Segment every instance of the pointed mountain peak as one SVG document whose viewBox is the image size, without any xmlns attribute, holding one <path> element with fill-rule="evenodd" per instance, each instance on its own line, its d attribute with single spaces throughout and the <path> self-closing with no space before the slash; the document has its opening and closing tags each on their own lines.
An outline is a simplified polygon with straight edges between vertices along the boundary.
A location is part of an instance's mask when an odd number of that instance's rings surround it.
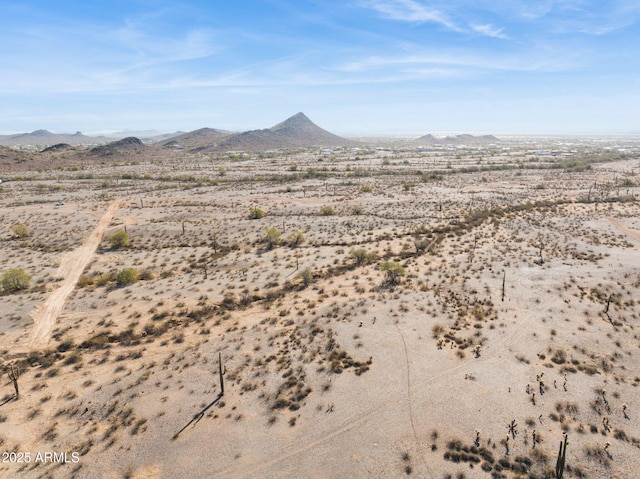
<svg viewBox="0 0 640 479">
<path fill-rule="evenodd" d="M 300 112 L 282 122 L 270 128 L 273 132 L 286 128 L 299 128 L 305 126 L 316 126 L 304 113 Z"/>
<path fill-rule="evenodd" d="M 36 130 L 30 133 L 31 136 L 42 136 L 51 135 L 52 133 L 47 130 L 41 129 L 37 130 Z"/>
</svg>

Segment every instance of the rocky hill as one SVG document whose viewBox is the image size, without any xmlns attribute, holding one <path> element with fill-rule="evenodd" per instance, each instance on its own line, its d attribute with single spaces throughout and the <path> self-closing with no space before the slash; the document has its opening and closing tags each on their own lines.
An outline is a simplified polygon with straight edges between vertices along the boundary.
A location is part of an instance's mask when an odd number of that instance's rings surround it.
<svg viewBox="0 0 640 479">
<path fill-rule="evenodd" d="M 101 145 L 93 148 L 89 151 L 90 155 L 94 156 L 109 157 L 141 152 L 145 149 L 144 143 L 139 139 L 135 137 L 127 137 L 127 138 L 109 143 L 105 145 Z"/>
<path fill-rule="evenodd" d="M 29 158 L 30 160 L 31 155 L 27 153 L 22 151 L 18 151 L 4 146 L 0 146 L 0 167 L 13 167 L 20 164 L 26 165 Z M 0 173 L 0 177 L 3 175 Z"/>
<path fill-rule="evenodd" d="M 159 143 L 162 148 L 180 150 L 180 149 L 199 150 L 211 148 L 215 148 L 222 140 L 229 137 L 233 133 L 217 129 L 209 128 L 201 128 L 196 130 L 171 137 L 168 141 L 161 142 Z"/>
</svg>

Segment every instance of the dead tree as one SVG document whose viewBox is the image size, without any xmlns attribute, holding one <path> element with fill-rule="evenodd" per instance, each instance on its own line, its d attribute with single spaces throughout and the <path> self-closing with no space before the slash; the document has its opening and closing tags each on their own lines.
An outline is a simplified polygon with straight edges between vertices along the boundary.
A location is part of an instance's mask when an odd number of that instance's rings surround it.
<svg viewBox="0 0 640 479">
<path fill-rule="evenodd" d="M 607 301 L 604 313 L 607 317 L 610 323 L 611 322 L 612 324 L 612 320 L 608 312 L 609 310 L 613 294 L 610 294 L 607 300 Z"/>
</svg>

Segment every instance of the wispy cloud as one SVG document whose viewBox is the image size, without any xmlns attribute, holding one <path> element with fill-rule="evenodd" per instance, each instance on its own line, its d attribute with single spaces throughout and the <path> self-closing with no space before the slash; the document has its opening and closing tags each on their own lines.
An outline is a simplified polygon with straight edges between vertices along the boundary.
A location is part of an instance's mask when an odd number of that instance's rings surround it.
<svg viewBox="0 0 640 479">
<path fill-rule="evenodd" d="M 474 32 L 481 35 L 494 38 L 507 39 L 507 35 L 503 33 L 503 29 L 489 24 L 469 24 L 464 18 L 466 13 L 450 3 L 444 2 L 431 2 L 428 6 L 416 0 L 369 0 L 363 5 L 376 11 L 384 17 L 391 20 L 415 23 L 434 23 L 443 26 L 449 30 L 460 33 L 467 33 Z"/>
<path fill-rule="evenodd" d="M 451 30 L 459 31 L 460 29 L 442 10 L 427 6 L 415 0 L 369 0 L 364 3 L 364 5 L 375 10 L 383 16 L 389 19 L 393 20 L 417 23 L 437 23 Z"/>
<path fill-rule="evenodd" d="M 459 75 L 472 76 L 484 71 L 533 72 L 544 72 L 565 71 L 575 65 L 576 60 L 574 55 L 559 51 L 554 53 L 542 52 L 535 54 L 526 54 L 497 56 L 492 54 L 485 54 L 457 51 L 441 52 L 434 53 L 414 54 L 408 55 L 370 56 L 340 64 L 336 69 L 340 71 L 355 73 L 377 71 L 383 71 L 389 69 L 400 71 L 438 71 L 438 69 L 451 73 L 455 70 Z"/>
<path fill-rule="evenodd" d="M 494 38 L 506 39 L 509 37 L 503 33 L 504 29 L 495 27 L 490 24 L 485 24 L 483 25 L 472 25 L 472 29 L 476 32 L 482 35 Z"/>
</svg>

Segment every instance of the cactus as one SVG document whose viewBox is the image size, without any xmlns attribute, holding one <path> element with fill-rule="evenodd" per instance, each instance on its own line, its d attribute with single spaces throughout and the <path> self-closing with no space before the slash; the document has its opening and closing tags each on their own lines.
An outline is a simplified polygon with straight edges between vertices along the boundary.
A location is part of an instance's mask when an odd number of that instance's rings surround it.
<svg viewBox="0 0 640 479">
<path fill-rule="evenodd" d="M 16 399 L 20 398 L 19 397 L 19 393 L 18 380 L 20 376 L 20 372 L 19 368 L 13 365 L 12 364 L 8 373 L 9 379 L 13 382 L 16 393 Z"/>
<path fill-rule="evenodd" d="M 556 465 L 555 474 L 556 479 L 562 479 L 564 471 L 566 455 L 566 450 L 568 441 L 568 437 L 565 433 L 564 439 L 560 444 L 558 456 Z"/>
<path fill-rule="evenodd" d="M 221 396 L 224 395 L 224 381 L 223 377 L 226 372 L 226 367 L 224 367 L 222 361 L 221 357 L 221 353 L 219 353 L 219 375 L 221 391 L 220 394 Z"/>
</svg>

